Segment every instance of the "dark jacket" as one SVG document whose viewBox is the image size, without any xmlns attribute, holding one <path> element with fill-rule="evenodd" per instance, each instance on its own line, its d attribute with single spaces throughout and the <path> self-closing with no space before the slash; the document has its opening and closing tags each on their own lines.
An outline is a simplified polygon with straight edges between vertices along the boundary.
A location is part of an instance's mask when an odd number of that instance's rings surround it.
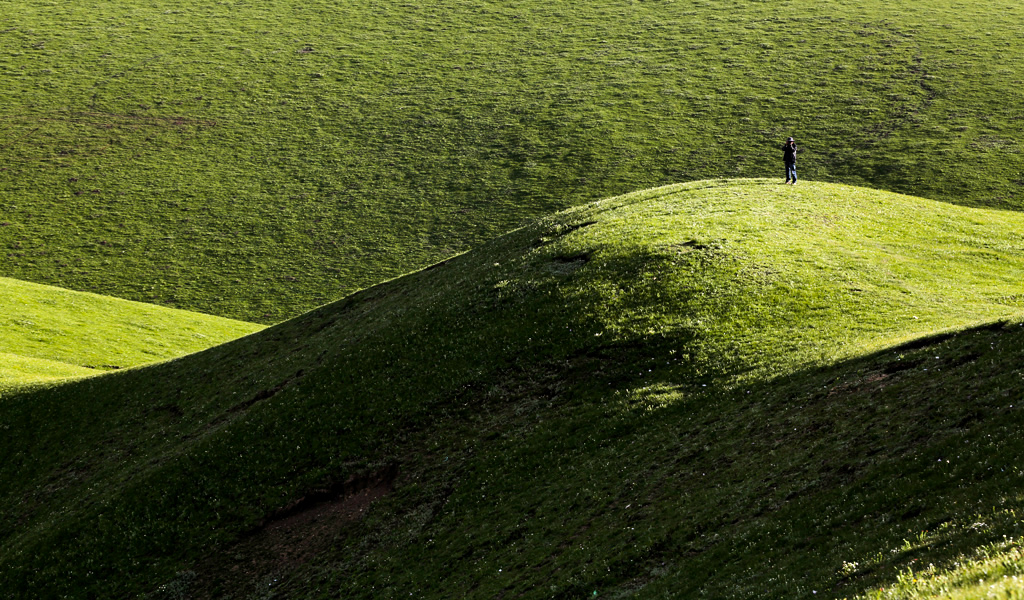
<svg viewBox="0 0 1024 600">
<path fill-rule="evenodd" d="M 795 143 L 786 143 L 783 148 L 784 152 L 784 160 L 785 164 L 795 164 L 796 160 L 797 147 L 796 147 Z"/>
</svg>

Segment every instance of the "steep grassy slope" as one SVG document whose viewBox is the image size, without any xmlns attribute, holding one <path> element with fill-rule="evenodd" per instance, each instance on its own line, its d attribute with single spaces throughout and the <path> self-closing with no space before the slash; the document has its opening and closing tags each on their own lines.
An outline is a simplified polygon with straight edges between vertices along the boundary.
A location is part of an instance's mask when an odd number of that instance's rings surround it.
<svg viewBox="0 0 1024 600">
<path fill-rule="evenodd" d="M 1024 214 L 972 209 L 825 183 L 790 187 L 763 180 L 701 182 L 657 189 L 595 203 L 542 220 L 443 264 L 388 282 L 259 333 L 179 360 L 7 397 L 0 404 L 0 594 L 124 597 L 151 592 L 157 597 L 579 597 L 583 596 L 839 597 L 892 584 L 901 568 L 945 561 L 1022 530 L 1020 381 L 1024 344 L 1019 283 L 1024 263 Z"/>
<path fill-rule="evenodd" d="M 1011 0 L 921 0 L 896 6 L 887 0 L 680 1 L 676 2 L 424 0 L 419 2 L 281 0 L 223 2 L 96 0 L 13 0 L 0 17 L 0 275 L 266 323 L 281 320 L 393 276 L 436 262 L 552 210 L 656 185 L 717 177 L 782 177 L 777 145 L 790 134 L 802 145 L 801 175 L 813 179 L 869 186 L 966 204 L 1021 208 L 1022 154 L 1022 7 Z"/>
<path fill-rule="evenodd" d="M 228 319 L 8 279 L 0 278 L 0 370 L 0 388 L 48 379 L 95 374 L 100 371 L 128 367 L 189 354 L 259 330 L 263 326 Z"/>
</svg>

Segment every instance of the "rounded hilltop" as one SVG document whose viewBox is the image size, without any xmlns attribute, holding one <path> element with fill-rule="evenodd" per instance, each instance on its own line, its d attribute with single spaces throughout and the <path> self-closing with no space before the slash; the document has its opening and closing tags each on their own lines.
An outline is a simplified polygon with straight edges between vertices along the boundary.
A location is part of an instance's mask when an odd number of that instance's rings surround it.
<svg viewBox="0 0 1024 600">
<path fill-rule="evenodd" d="M 1004 392 L 1018 384 L 1024 332 L 1020 324 L 1023 214 L 960 207 L 868 189 L 803 181 L 793 188 L 772 180 L 709 180 L 646 190 L 559 212 L 429 268 L 386 282 L 244 338 L 175 361 L 6 396 L 0 405 L 1 503 L 8 518 L 0 531 L 0 582 L 7 589 L 104 596 L 185 593 L 195 597 L 265 593 L 271 580 L 282 595 L 311 596 L 323 589 L 339 597 L 470 597 L 623 594 L 732 597 L 802 597 L 798 589 L 828 589 L 845 596 L 892 582 L 901 568 L 971 550 L 1021 527 L 1004 497 L 1005 478 L 987 467 L 1024 459 L 1016 433 L 1024 420 Z M 898 551 L 909 529 L 922 532 L 914 551 Z M 972 528 L 976 513 L 994 514 L 986 531 Z M 945 546 L 932 543 L 939 522 Z"/>
</svg>

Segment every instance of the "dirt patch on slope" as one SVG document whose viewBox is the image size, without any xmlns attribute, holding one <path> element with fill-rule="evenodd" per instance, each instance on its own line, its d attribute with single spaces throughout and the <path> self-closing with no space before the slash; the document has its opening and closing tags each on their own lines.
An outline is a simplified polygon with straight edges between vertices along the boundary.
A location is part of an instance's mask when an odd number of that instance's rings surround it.
<svg viewBox="0 0 1024 600">
<path fill-rule="evenodd" d="M 197 566 L 189 598 L 246 597 L 275 583 L 314 558 L 320 552 L 329 548 L 347 526 L 361 519 L 372 504 L 392 491 L 398 474 L 398 465 L 390 465 L 378 471 L 312 490 L 290 504 L 268 516 L 260 525 L 241 536 L 236 543 L 219 551 Z"/>
</svg>

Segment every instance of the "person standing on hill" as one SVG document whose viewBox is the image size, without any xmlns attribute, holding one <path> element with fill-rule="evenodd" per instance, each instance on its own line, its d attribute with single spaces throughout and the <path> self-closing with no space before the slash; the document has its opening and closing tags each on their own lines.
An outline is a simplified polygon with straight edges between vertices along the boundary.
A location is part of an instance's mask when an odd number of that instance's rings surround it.
<svg viewBox="0 0 1024 600">
<path fill-rule="evenodd" d="M 783 148 L 784 153 L 783 157 L 786 169 L 786 179 L 785 183 L 790 183 L 794 184 L 797 182 L 796 165 L 796 159 L 797 147 L 793 137 L 789 137 L 786 142 Z"/>
</svg>

